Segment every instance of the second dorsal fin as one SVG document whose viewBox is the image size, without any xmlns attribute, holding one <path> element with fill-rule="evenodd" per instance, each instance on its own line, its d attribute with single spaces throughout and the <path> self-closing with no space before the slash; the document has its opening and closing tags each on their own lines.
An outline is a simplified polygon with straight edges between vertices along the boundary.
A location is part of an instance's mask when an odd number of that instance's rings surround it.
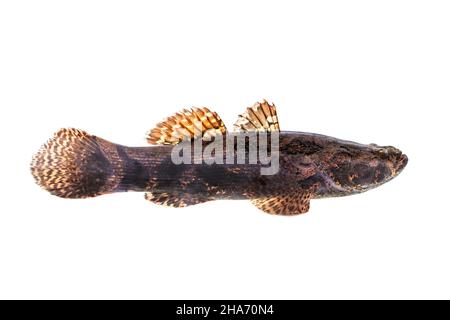
<svg viewBox="0 0 450 320">
<path fill-rule="evenodd" d="M 207 107 L 201 108 L 192 108 L 189 110 L 185 109 L 167 118 L 147 133 L 147 141 L 151 144 L 169 144 L 173 145 L 178 143 L 187 138 L 193 140 L 201 137 L 210 139 L 219 134 L 226 134 L 226 128 L 223 122 L 217 113 L 210 111 Z"/>
<path fill-rule="evenodd" d="M 234 131 L 280 131 L 277 115 L 276 108 L 274 104 L 270 104 L 265 100 L 262 102 L 256 102 L 253 106 L 248 108 L 244 113 L 240 115 L 234 126 Z"/>
</svg>

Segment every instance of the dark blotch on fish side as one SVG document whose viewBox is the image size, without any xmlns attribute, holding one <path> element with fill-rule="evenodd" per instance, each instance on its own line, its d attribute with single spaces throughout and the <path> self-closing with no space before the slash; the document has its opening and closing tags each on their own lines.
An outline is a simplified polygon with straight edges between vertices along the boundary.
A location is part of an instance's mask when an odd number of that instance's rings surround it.
<svg viewBox="0 0 450 320">
<path fill-rule="evenodd" d="M 94 153 L 86 154 L 84 158 L 82 158 L 79 164 L 80 172 L 83 172 L 78 177 L 78 182 L 82 189 L 78 191 L 81 194 L 95 194 L 99 192 L 102 188 L 107 183 L 108 179 L 112 173 L 112 168 L 109 162 L 102 152 L 98 148 Z"/>
<path fill-rule="evenodd" d="M 140 162 L 135 159 L 130 158 L 122 146 L 117 146 L 117 151 L 120 158 L 123 163 L 125 175 L 119 185 L 118 189 L 124 188 L 131 184 L 139 188 L 144 188 L 148 183 L 150 177 L 148 172 Z"/>
</svg>

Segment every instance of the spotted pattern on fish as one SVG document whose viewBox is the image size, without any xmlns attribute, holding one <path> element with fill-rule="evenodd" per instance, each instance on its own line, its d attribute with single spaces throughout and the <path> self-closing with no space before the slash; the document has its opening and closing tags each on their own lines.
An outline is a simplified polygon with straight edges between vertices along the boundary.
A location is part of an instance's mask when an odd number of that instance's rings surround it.
<svg viewBox="0 0 450 320">
<path fill-rule="evenodd" d="M 194 108 L 177 113 L 159 124 L 148 133 L 147 140 L 153 146 L 143 147 L 129 147 L 115 144 L 77 129 L 61 129 L 32 157 L 31 172 L 37 183 L 52 194 L 64 198 L 80 198 L 93 197 L 109 193 L 129 191 L 145 192 L 145 198 L 156 204 L 175 207 L 185 207 L 219 199 L 237 200 L 242 199 L 250 200 L 255 206 L 267 213 L 282 215 L 296 215 L 308 212 L 311 199 L 345 196 L 363 192 L 379 186 L 397 176 L 407 164 L 408 157 L 392 146 L 382 147 L 372 144 L 361 144 L 312 133 L 279 131 L 278 117 L 275 106 L 264 100 L 246 109 L 235 124 L 234 129 L 245 135 L 251 132 L 278 132 L 279 150 L 266 150 L 270 154 L 275 151 L 279 158 L 279 169 L 274 175 L 261 175 L 261 169 L 266 166 L 261 162 L 239 164 L 235 161 L 229 165 L 225 160 L 229 156 L 236 161 L 239 146 L 236 142 L 229 147 L 227 143 L 231 135 L 218 115 L 206 108 Z M 199 142 L 204 149 L 217 139 L 222 139 L 224 163 L 207 164 L 203 155 L 200 164 L 174 164 L 171 157 L 173 149 L 181 141 L 187 141 L 194 146 Z M 247 160 L 251 149 L 259 150 L 260 145 L 247 139 L 244 151 Z M 189 134 L 180 136 L 181 131 Z"/>
</svg>

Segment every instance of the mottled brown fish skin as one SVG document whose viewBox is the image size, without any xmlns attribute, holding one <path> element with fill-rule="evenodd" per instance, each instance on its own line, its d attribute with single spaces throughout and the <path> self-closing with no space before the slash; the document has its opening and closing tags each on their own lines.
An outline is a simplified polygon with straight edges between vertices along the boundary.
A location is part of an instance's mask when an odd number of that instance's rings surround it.
<svg viewBox="0 0 450 320">
<path fill-rule="evenodd" d="M 280 137 L 280 169 L 277 174 L 265 176 L 260 174 L 261 164 L 253 165 L 226 164 L 202 165 L 174 165 L 170 159 L 170 149 L 163 148 L 156 151 L 149 148 L 143 148 L 141 152 L 150 152 L 148 158 L 154 158 L 149 163 L 150 183 L 146 191 L 170 192 L 175 191 L 200 196 L 204 196 L 210 199 L 240 199 L 253 198 L 263 195 L 275 196 L 284 194 L 293 190 L 313 190 L 313 198 L 344 196 L 363 192 L 387 182 L 399 174 L 407 163 L 407 157 L 398 150 L 392 147 L 381 147 L 374 145 L 365 145 L 316 134 L 291 132 L 281 132 Z"/>
<path fill-rule="evenodd" d="M 210 199 L 241 199 L 250 198 L 263 194 L 283 194 L 288 189 L 314 189 L 314 198 L 341 196 L 363 192 L 390 180 L 401 172 L 407 162 L 407 157 L 394 147 L 380 147 L 373 145 L 364 145 L 316 134 L 287 132 L 281 132 L 280 137 L 280 170 L 276 175 L 264 176 L 260 174 L 261 164 L 186 164 L 176 165 L 171 160 L 172 146 L 128 147 L 117 145 L 101 140 L 101 148 L 89 158 L 97 161 L 87 161 L 89 166 L 79 168 L 88 176 L 92 176 L 92 180 L 85 180 L 85 190 L 102 190 L 106 193 L 125 191 L 175 192 L 189 194 L 193 197 L 202 197 Z M 106 184 L 115 186 L 109 190 L 104 189 Z"/>
<path fill-rule="evenodd" d="M 159 145 L 147 147 L 128 147 L 115 144 L 75 129 L 62 129 L 37 153 L 32 162 L 32 173 L 38 183 L 52 194 L 65 198 L 86 198 L 114 192 L 137 191 L 146 192 L 147 199 L 159 204 L 181 207 L 218 199 L 251 199 L 255 205 L 267 212 L 284 214 L 306 212 L 309 207 L 309 199 L 350 195 L 363 192 L 387 182 L 399 174 L 407 163 L 407 157 L 394 147 L 381 147 L 374 145 L 365 145 L 316 134 L 296 132 L 281 132 L 279 136 L 279 171 L 273 175 L 261 175 L 262 164 L 230 164 L 174 164 L 171 158 L 173 145 Z M 289 202 L 293 199 L 298 200 L 300 208 L 289 208 Z M 226 158 L 226 146 L 224 142 L 224 158 Z M 236 157 L 236 143 L 235 145 L 233 157 Z M 250 149 L 247 144 L 246 153 Z"/>
</svg>

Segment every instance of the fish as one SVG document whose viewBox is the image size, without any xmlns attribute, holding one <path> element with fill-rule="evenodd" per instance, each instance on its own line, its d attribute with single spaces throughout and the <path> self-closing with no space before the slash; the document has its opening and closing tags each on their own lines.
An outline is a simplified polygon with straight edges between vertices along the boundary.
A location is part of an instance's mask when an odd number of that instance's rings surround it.
<svg viewBox="0 0 450 320">
<path fill-rule="evenodd" d="M 218 114 L 205 107 L 194 107 L 180 111 L 162 121 L 147 133 L 146 139 L 149 145 L 144 147 L 130 147 L 113 143 L 79 129 L 69 128 L 60 129 L 32 158 L 31 172 L 37 184 L 53 195 L 64 198 L 86 198 L 119 192 L 144 192 L 146 200 L 158 205 L 180 208 L 217 200 L 248 200 L 265 213 L 277 215 L 293 216 L 309 212 L 311 199 L 347 196 L 362 193 L 384 184 L 399 175 L 408 163 L 408 157 L 395 147 L 372 144 L 362 144 L 313 133 L 280 130 L 276 106 L 264 100 L 247 108 L 238 118 L 233 127 L 233 131 L 228 130 Z"/>
</svg>

